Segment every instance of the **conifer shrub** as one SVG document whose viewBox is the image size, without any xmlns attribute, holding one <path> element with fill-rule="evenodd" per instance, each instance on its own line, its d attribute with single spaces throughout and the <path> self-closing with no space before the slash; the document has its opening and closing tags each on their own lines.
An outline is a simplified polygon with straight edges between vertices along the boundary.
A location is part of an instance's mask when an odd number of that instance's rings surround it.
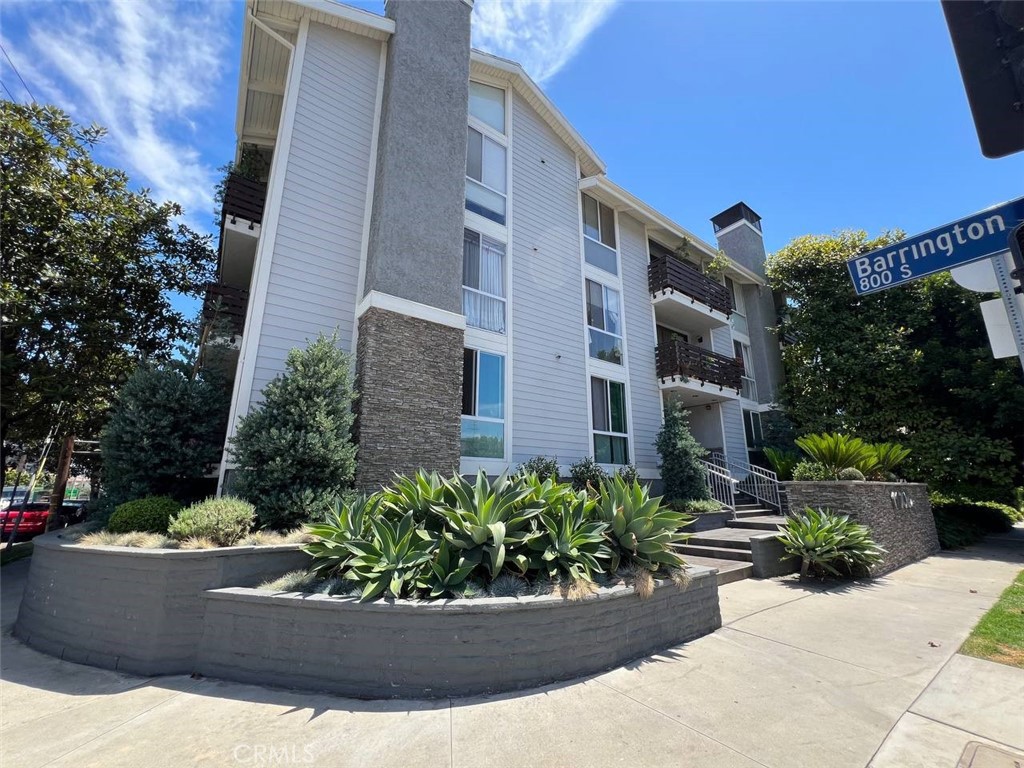
<svg viewBox="0 0 1024 768">
<path fill-rule="evenodd" d="M 352 438 L 354 390 L 351 382 L 349 357 L 337 347 L 337 333 L 330 337 L 321 335 L 304 349 L 294 349 L 288 354 L 285 371 L 263 388 L 263 401 L 241 420 L 230 448 L 238 467 L 232 492 L 254 504 L 260 526 L 284 530 L 312 518 L 322 517 L 353 482 L 356 466 L 356 447 Z"/>
<path fill-rule="evenodd" d="M 660 457 L 660 466 L 665 498 L 671 501 L 683 501 L 709 499 L 710 495 L 707 482 L 707 471 L 701 461 L 708 453 L 693 436 L 689 428 L 687 411 L 678 403 L 670 403 L 665 406 L 664 422 L 656 437 L 655 445 Z"/>
</svg>

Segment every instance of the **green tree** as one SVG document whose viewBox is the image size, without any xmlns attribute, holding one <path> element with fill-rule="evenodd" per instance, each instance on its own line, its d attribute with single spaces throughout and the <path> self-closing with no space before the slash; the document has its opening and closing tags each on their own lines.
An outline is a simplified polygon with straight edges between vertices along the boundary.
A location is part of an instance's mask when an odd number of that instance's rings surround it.
<svg viewBox="0 0 1024 768">
<path fill-rule="evenodd" d="M 664 486 L 663 496 L 670 501 L 683 501 L 709 499 L 706 469 L 700 460 L 708 453 L 691 434 L 688 423 L 689 415 L 679 402 L 666 403 L 663 424 L 656 437 L 655 445 L 660 457 L 660 471 Z"/>
<path fill-rule="evenodd" d="M 101 434 L 100 445 L 103 457 L 103 488 L 115 504 L 150 496 L 170 496 L 183 503 L 205 495 L 199 484 L 220 458 L 230 397 L 220 376 L 201 370 L 196 374 L 187 362 L 174 361 L 160 365 L 142 364 L 130 377 L 118 393 L 108 421 Z"/>
<path fill-rule="evenodd" d="M 903 469 L 907 477 L 945 488 L 1012 486 L 1024 454 L 1024 396 L 1017 360 L 994 360 L 991 355 L 977 302 L 984 297 L 957 286 L 946 273 L 866 296 L 856 296 L 845 265 L 848 259 L 899 240 L 903 234 L 894 231 L 871 239 L 865 232 L 844 231 L 832 235 L 799 237 L 769 259 L 766 272 L 774 290 L 784 293 L 787 308 L 782 321 L 783 354 L 786 376 L 779 399 L 800 435 L 812 432 L 846 432 L 873 442 L 898 442 L 913 450 Z"/>
<path fill-rule="evenodd" d="M 326 337 L 322 335 L 304 349 L 294 349 L 288 354 L 285 370 L 262 390 L 263 399 L 240 422 L 230 448 L 238 467 L 231 491 L 254 504 L 261 526 L 281 529 L 294 526 L 331 503 L 352 485 L 356 466 L 356 447 L 352 439 L 354 390 L 351 382 L 349 357 L 337 347 L 337 335 Z"/>
<path fill-rule="evenodd" d="M 4 393 L 0 414 L 0 440 L 30 443 L 45 437 L 61 402 L 61 436 L 96 434 L 113 394 L 141 360 L 168 358 L 190 322 L 171 305 L 171 293 L 198 296 L 212 275 L 213 257 L 208 240 L 175 220 L 183 213 L 176 203 L 154 203 L 146 190 L 133 191 L 124 172 L 98 164 L 90 155 L 104 134 L 101 128 L 79 126 L 57 107 L 0 102 L 0 233 L 2 272 L 0 298 L 5 312 L 0 338 L 0 387 Z"/>
</svg>

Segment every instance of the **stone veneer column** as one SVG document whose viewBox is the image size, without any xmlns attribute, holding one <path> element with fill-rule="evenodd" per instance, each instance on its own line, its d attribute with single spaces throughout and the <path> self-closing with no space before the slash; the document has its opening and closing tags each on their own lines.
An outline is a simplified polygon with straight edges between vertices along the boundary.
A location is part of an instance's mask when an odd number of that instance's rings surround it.
<svg viewBox="0 0 1024 768">
<path fill-rule="evenodd" d="M 367 489 L 389 480 L 394 472 L 408 472 L 420 468 L 450 471 L 459 467 L 464 320 L 462 316 L 462 258 L 467 130 L 471 3 L 460 0 L 388 0 L 385 12 L 397 27 L 388 45 L 363 296 L 358 312 L 357 364 L 359 464 L 357 485 Z"/>
</svg>

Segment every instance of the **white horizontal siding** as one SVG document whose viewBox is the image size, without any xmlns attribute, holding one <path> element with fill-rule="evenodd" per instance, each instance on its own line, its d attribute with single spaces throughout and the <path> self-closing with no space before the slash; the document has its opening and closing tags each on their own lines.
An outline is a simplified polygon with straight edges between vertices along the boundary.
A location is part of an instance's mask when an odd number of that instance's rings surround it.
<svg viewBox="0 0 1024 768">
<path fill-rule="evenodd" d="M 658 456 L 653 443 L 662 422 L 661 396 L 657 381 L 655 355 L 656 344 L 651 299 L 648 284 L 648 260 L 645 227 L 628 215 L 620 214 L 618 218 L 623 301 L 625 316 L 625 335 L 630 393 L 632 422 L 630 428 L 633 444 L 633 463 L 638 467 L 648 469 L 657 468 Z"/>
<path fill-rule="evenodd" d="M 748 458 L 745 434 L 742 418 L 742 409 L 740 403 L 734 399 L 721 403 L 721 408 L 726 457 L 733 461 L 744 463 L 748 462 Z M 744 473 L 740 473 L 741 479 Z"/>
<path fill-rule="evenodd" d="M 584 345 L 583 307 L 576 161 L 573 153 L 517 94 L 512 95 L 512 218 L 510 223 L 512 270 L 512 460 L 515 464 L 535 455 L 556 456 L 563 465 L 591 454 Z"/>
<path fill-rule="evenodd" d="M 290 349 L 302 346 L 322 332 L 339 331 L 340 346 L 349 351 L 352 338 L 369 169 L 380 56 L 380 43 L 312 22 L 307 38 L 272 256 L 269 284 L 259 335 L 250 403 L 258 401 L 262 388 L 284 369 L 284 361 Z"/>
</svg>

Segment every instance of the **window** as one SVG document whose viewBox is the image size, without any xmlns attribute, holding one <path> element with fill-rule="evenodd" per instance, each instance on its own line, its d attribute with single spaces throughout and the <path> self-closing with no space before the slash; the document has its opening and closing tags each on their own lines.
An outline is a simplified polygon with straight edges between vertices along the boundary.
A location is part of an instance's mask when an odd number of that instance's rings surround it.
<svg viewBox="0 0 1024 768">
<path fill-rule="evenodd" d="M 467 168 L 466 209 L 504 226 L 506 216 L 506 148 L 474 128 L 469 128 L 467 152 Z"/>
<path fill-rule="evenodd" d="M 619 295 L 617 291 L 594 281 L 587 279 L 586 283 L 587 301 L 587 318 L 589 337 L 589 351 L 590 357 L 621 365 L 623 361 L 619 303 Z"/>
<path fill-rule="evenodd" d="M 747 446 L 749 450 L 760 448 L 763 443 L 763 437 L 760 413 L 744 409 L 743 412 L 743 417 Z"/>
<path fill-rule="evenodd" d="M 748 336 L 748 326 L 745 311 L 745 306 L 743 298 L 741 286 L 737 285 L 731 278 L 725 276 L 725 283 L 731 294 L 734 309 L 730 317 L 732 327 L 735 332 Z"/>
<path fill-rule="evenodd" d="M 581 195 L 583 213 L 584 255 L 586 262 L 612 274 L 617 274 L 615 217 L 612 209 L 586 194 Z"/>
<path fill-rule="evenodd" d="M 461 430 L 461 455 L 467 457 L 504 459 L 504 392 L 505 388 L 504 365 L 504 356 L 464 348 L 463 395 Z"/>
<path fill-rule="evenodd" d="M 591 381 L 592 415 L 594 435 L 594 456 L 597 463 L 625 465 L 629 463 L 625 389 L 624 383 L 593 377 Z"/>
<path fill-rule="evenodd" d="M 469 114 L 500 133 L 505 134 L 505 96 L 504 91 L 498 88 L 475 82 L 470 82 L 469 89 Z"/>
<path fill-rule="evenodd" d="M 741 397 L 753 401 L 757 401 L 757 397 L 756 382 L 752 375 L 753 371 L 751 360 L 751 353 L 749 345 L 734 339 L 734 347 L 735 357 L 741 361 L 743 366 L 744 372 L 741 378 Z"/>
<path fill-rule="evenodd" d="M 463 275 L 463 306 L 467 324 L 472 327 L 504 334 L 506 330 L 505 321 L 505 244 L 465 228 L 464 233 Z"/>
</svg>

